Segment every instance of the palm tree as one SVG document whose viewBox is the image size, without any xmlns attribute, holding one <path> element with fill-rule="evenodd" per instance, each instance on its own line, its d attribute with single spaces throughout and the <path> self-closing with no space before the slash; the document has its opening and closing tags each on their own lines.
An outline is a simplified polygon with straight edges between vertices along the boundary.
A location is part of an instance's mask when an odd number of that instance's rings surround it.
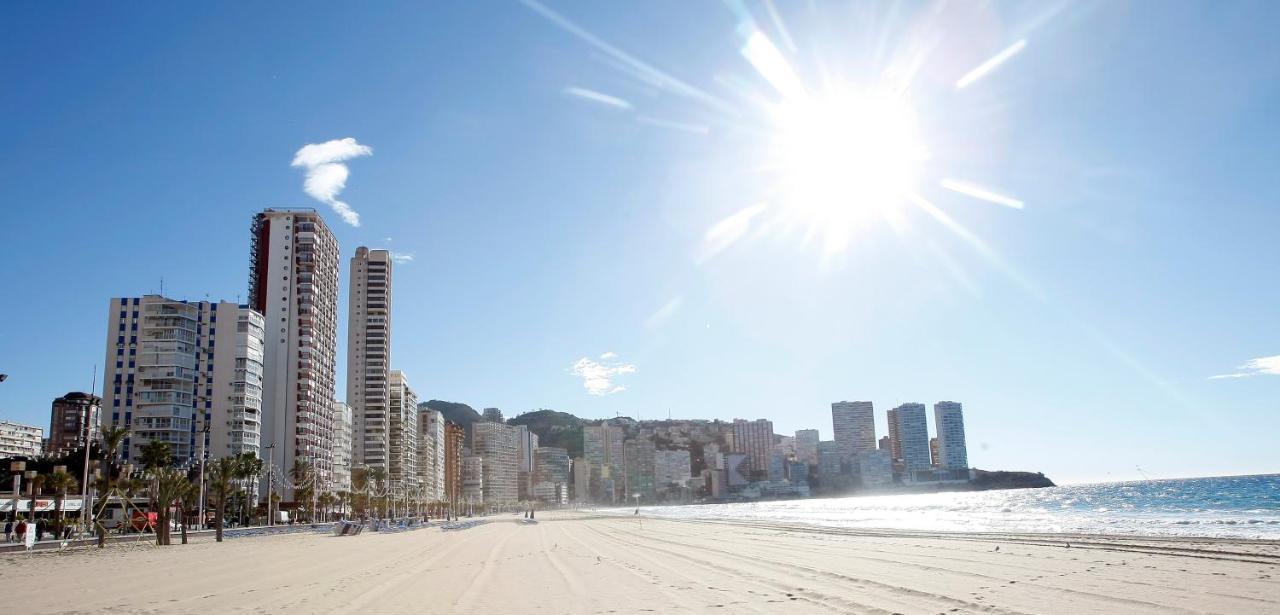
<svg viewBox="0 0 1280 615">
<path fill-rule="evenodd" d="M 237 479 L 237 463 L 234 457 L 224 457 L 218 459 L 210 465 L 206 472 L 208 481 L 209 495 L 215 506 L 215 520 L 216 542 L 222 542 L 225 511 L 228 500 L 235 491 L 234 483 Z"/>
<path fill-rule="evenodd" d="M 151 470 L 152 482 L 152 487 L 150 492 L 151 506 L 157 513 L 157 546 L 170 545 L 170 507 L 184 497 L 191 489 L 191 484 L 185 473 L 174 468 L 163 467 Z"/>
<path fill-rule="evenodd" d="M 368 482 L 367 488 L 372 489 L 375 498 L 375 509 L 379 514 L 380 517 L 384 515 L 386 507 L 385 502 L 387 474 L 384 468 L 375 466 L 366 470 Z"/>
<path fill-rule="evenodd" d="M 352 489 L 351 498 L 353 511 L 357 516 L 361 516 L 367 512 L 368 508 L 368 484 L 369 480 L 367 468 L 354 468 L 352 471 Z"/>
<path fill-rule="evenodd" d="M 261 473 L 264 463 L 254 452 L 244 452 L 233 458 L 234 472 L 235 478 L 242 483 L 243 491 L 242 511 L 241 520 L 242 524 L 246 523 L 245 517 L 247 517 L 250 503 L 250 490 L 253 484 Z"/>
<path fill-rule="evenodd" d="M 79 483 L 76 478 L 64 470 L 57 470 L 47 477 L 45 483 L 46 488 L 52 489 L 55 493 L 55 514 L 54 529 L 56 536 L 61 537 L 63 526 L 62 509 L 67 492 L 76 488 Z"/>
<path fill-rule="evenodd" d="M 315 488 L 310 464 L 303 459 L 295 459 L 289 474 L 294 484 L 294 498 L 297 509 L 306 508 L 313 523 L 315 510 L 311 510 L 311 501 Z"/>
<path fill-rule="evenodd" d="M 167 442 L 159 440 L 151 440 L 141 448 L 141 460 L 144 470 L 150 471 L 169 466 L 172 461 L 172 454 L 170 445 Z"/>
<path fill-rule="evenodd" d="M 101 429 L 101 435 L 103 442 L 103 447 L 107 463 L 114 469 L 116 458 L 124 439 L 128 436 L 130 430 L 126 427 L 120 426 L 108 426 Z"/>
<path fill-rule="evenodd" d="M 318 504 L 320 514 L 320 521 L 325 522 L 329 520 L 330 507 L 332 506 L 335 500 L 335 494 L 326 491 L 319 494 L 316 499 Z M 315 520 L 313 514 L 313 523 Z"/>
</svg>

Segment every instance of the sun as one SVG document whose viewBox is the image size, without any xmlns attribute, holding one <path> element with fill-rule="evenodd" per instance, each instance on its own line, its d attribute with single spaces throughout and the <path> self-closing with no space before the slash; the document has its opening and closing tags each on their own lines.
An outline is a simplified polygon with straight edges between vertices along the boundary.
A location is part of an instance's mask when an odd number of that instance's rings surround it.
<svg viewBox="0 0 1280 615">
<path fill-rule="evenodd" d="M 773 163 L 769 166 L 779 172 L 781 204 L 787 215 L 799 223 L 821 230 L 838 243 L 857 225 L 873 215 L 881 215 L 903 203 L 914 190 L 922 164 L 929 156 L 921 141 L 917 118 L 907 101 L 900 95 L 843 91 L 824 95 L 803 95 L 788 97 L 778 104 L 772 114 L 774 125 L 770 147 Z"/>
</svg>

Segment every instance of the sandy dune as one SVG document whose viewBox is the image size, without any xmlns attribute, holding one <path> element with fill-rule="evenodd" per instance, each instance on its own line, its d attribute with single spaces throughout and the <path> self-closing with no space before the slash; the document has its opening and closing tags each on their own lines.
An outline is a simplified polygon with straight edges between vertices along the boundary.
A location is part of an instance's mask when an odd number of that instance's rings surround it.
<svg viewBox="0 0 1280 615">
<path fill-rule="evenodd" d="M 1063 538 L 813 530 L 780 527 L 544 514 L 537 525 L 523 525 L 514 517 L 495 517 L 487 524 L 451 533 L 435 529 L 340 538 L 312 535 L 249 538 L 160 549 L 144 544 L 115 545 L 103 551 L 6 556 L 0 560 L 0 586 L 9 607 L 33 613 L 577 613 L 768 612 L 807 613 L 1280 613 L 1280 544 L 1271 542 L 1123 539 L 1077 536 Z"/>
</svg>

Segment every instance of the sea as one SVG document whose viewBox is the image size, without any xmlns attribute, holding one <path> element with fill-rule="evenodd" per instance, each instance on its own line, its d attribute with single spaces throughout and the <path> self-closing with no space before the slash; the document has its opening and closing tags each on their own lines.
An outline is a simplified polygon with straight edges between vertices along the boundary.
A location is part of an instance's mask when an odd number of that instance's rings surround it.
<svg viewBox="0 0 1280 615">
<path fill-rule="evenodd" d="M 1039 533 L 1083 533 L 1148 536 L 1209 537 L 1252 539 L 1280 539 L 1280 474 L 1139 481 L 1115 483 L 1069 485 L 1036 489 L 863 496 L 680 506 L 640 506 L 644 515 L 678 519 L 697 519 L 774 522 L 849 528 L 873 528 L 934 531 Z M 633 509 L 613 509 L 618 513 L 631 513 Z"/>
</svg>

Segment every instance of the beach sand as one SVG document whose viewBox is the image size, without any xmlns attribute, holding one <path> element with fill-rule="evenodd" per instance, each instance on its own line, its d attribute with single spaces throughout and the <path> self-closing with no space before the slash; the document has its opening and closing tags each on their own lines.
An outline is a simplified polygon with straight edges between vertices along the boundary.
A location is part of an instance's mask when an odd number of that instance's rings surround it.
<svg viewBox="0 0 1280 615">
<path fill-rule="evenodd" d="M 543 513 L 537 524 L 523 524 L 518 516 L 490 516 L 486 524 L 449 533 L 433 528 L 394 534 L 364 533 L 360 536 L 286 535 L 158 548 L 142 543 L 70 552 L 0 557 L 0 593 L 10 610 L 42 614 L 67 613 L 817 613 L 1280 613 L 1280 543 L 1197 539 L 1165 540 L 1090 536 L 974 535 L 826 529 Z"/>
</svg>

